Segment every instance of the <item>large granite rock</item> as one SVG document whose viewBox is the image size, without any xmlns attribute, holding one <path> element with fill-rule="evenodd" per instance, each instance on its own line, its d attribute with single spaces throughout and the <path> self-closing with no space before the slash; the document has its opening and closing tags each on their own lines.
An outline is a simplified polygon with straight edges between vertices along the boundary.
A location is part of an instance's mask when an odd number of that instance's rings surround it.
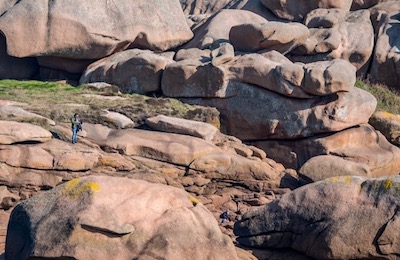
<svg viewBox="0 0 400 260">
<path fill-rule="evenodd" d="M 207 123 L 189 120 L 174 117 L 170 117 L 161 115 L 157 115 L 159 116 L 148 118 L 146 120 L 146 124 L 151 128 L 159 131 L 179 134 L 188 135 L 201 138 L 210 142 L 219 132 L 218 128 L 212 125 Z"/>
<path fill-rule="evenodd" d="M 373 127 L 379 131 L 392 143 L 400 147 L 400 115 L 393 114 L 388 112 L 378 111 L 373 114 L 370 119 L 369 122 Z"/>
<path fill-rule="evenodd" d="M 98 151 L 94 150 L 89 147 L 81 145 L 66 144 L 65 142 L 55 139 L 54 139 L 45 143 L 34 145 L 25 144 L 11 145 L 0 145 L 0 161 L 14 167 L 31 168 L 29 169 L 56 170 L 85 171 L 95 167 L 99 159 L 100 154 Z"/>
<path fill-rule="evenodd" d="M 193 35 L 187 24 L 178 0 L 150 1 L 138 1 L 124 0 L 108 1 L 98 0 L 89 2 L 83 1 L 46 1 L 34 2 L 27 0 L 17 1 L 5 14 L 0 17 L 0 29 L 4 34 L 7 40 L 8 53 L 12 56 L 18 57 L 39 56 L 51 56 L 78 59 L 99 59 L 121 50 L 137 47 L 155 50 L 166 50 L 182 44 L 191 39 Z"/>
<path fill-rule="evenodd" d="M 105 147 L 118 151 L 127 156 L 140 156 L 148 158 L 180 165 L 188 166 L 194 159 L 208 154 L 221 152 L 221 149 L 211 143 L 199 138 L 175 134 L 159 132 L 147 131 L 136 129 L 126 129 L 124 130 L 114 130 L 109 133 L 105 142 Z"/>
<path fill-rule="evenodd" d="M 246 213 L 240 221 L 235 224 L 234 232 L 238 237 L 238 242 L 243 245 L 260 248 L 290 248 L 303 253 L 316 259 L 396 259 L 400 252 L 400 216 L 398 206 L 400 202 L 400 177 L 373 179 L 367 179 L 360 177 L 345 176 L 332 178 L 302 187 L 284 195 L 280 198 L 261 208 Z"/>
<path fill-rule="evenodd" d="M 276 15 L 279 17 L 289 20 L 302 22 L 304 17 L 311 11 L 318 8 L 323 8 L 327 9 L 334 8 L 342 9 L 349 12 L 353 0 L 300 0 L 302 1 L 294 0 L 261 0 L 262 3 Z"/>
<path fill-rule="evenodd" d="M 367 75 L 374 46 L 374 32 L 370 18 L 370 13 L 367 9 L 348 13 L 340 9 L 316 9 L 307 14 L 305 21 L 305 25 L 310 28 L 310 36 L 304 43 L 291 52 L 290 59 L 294 61 L 299 61 L 307 63 L 319 60 L 342 59 L 347 61 L 354 65 L 357 69 L 358 75 Z"/>
<path fill-rule="evenodd" d="M 374 55 L 370 71 L 371 79 L 374 82 L 382 83 L 390 87 L 400 90 L 400 36 L 400 3 L 394 4 L 389 6 L 390 1 L 374 7 L 373 15 L 378 16 L 379 23 L 377 25 L 377 38 Z M 384 10 L 389 9 L 391 10 Z"/>
<path fill-rule="evenodd" d="M 303 137 L 312 136 L 318 133 L 323 133 L 339 131 L 362 123 L 366 123 L 374 111 L 376 106 L 376 99 L 369 93 L 354 87 L 350 92 L 339 92 L 331 95 L 307 99 L 298 99 L 288 98 L 271 91 L 243 83 L 234 82 L 230 82 L 226 90 L 225 99 L 217 98 L 210 99 L 194 98 L 184 98 L 183 100 L 189 103 L 214 107 L 218 108 L 221 113 L 221 120 L 226 128 L 225 133 L 235 136 L 243 140 L 258 140 L 275 138 L 282 139 L 295 139 Z"/>
<path fill-rule="evenodd" d="M 34 125 L 27 123 L 22 123 L 11 121 L 0 121 L 0 145 L 5 144 L 5 145 L 9 144 L 27 142 L 45 142 L 51 140 L 52 136 L 51 132 L 39 126 Z"/>
<path fill-rule="evenodd" d="M 385 2 L 389 2 L 393 0 L 353 0 L 352 7 L 351 5 L 351 10 L 366 9 L 374 6 L 380 3 Z"/>
<path fill-rule="evenodd" d="M 357 175 L 372 177 L 376 177 L 392 175 L 398 175 L 400 168 L 400 149 L 394 145 L 390 144 L 382 134 L 369 125 L 365 124 L 360 126 L 348 129 L 329 135 L 319 135 L 301 140 L 294 141 L 284 140 L 279 141 L 273 140 L 253 142 L 254 145 L 266 151 L 269 157 L 283 164 L 287 167 L 298 169 L 304 165 L 308 160 L 316 156 L 323 155 L 331 155 L 340 157 L 351 162 L 357 163 L 360 170 L 365 172 Z M 323 173 L 325 177 L 336 176 L 338 172 L 343 172 L 343 168 L 348 167 L 340 164 L 329 164 L 327 159 L 325 167 L 330 167 L 331 171 Z M 314 167 L 321 167 L 314 163 Z"/>
<path fill-rule="evenodd" d="M 112 177 L 88 177 L 70 181 L 50 191 L 36 196 L 18 205 L 13 211 L 10 217 L 6 242 L 6 259 L 52 258 L 96 259 L 144 259 L 160 257 L 164 259 L 185 259 L 189 256 L 195 259 L 211 258 L 224 259 L 238 259 L 232 241 L 226 236 L 222 234 L 214 217 L 198 200 L 191 196 L 183 190 L 159 184 L 153 184 L 143 181 Z"/>
<path fill-rule="evenodd" d="M 159 91 L 161 87 L 161 79 L 163 71 L 168 64 L 173 63 L 173 60 L 159 55 L 147 50 L 133 49 L 120 52 L 93 63 L 87 67 L 80 79 L 80 83 L 100 82 L 104 82 L 118 86 L 120 91 L 124 93 L 135 93 L 144 94 L 152 92 Z"/>
<path fill-rule="evenodd" d="M 21 80 L 26 79 L 30 79 L 38 73 L 39 67 L 36 58 L 18 58 L 12 57 L 7 54 L 6 40 L 4 35 L 0 34 L 0 79 L 16 79 Z M 0 16 L 1 14 L 1 7 L 0 5 Z"/>
<path fill-rule="evenodd" d="M 285 54 L 294 48 L 302 44 L 304 44 L 310 34 L 308 28 L 302 24 L 296 23 L 266 22 L 268 23 L 262 24 L 246 23 L 241 25 L 233 26 L 230 31 L 229 35 L 229 39 L 236 51 L 255 52 L 261 50 L 269 51 L 274 50 Z"/>
<path fill-rule="evenodd" d="M 222 10 L 213 16 L 209 18 L 206 22 L 194 30 L 195 37 L 191 41 L 184 45 L 184 48 L 197 48 L 204 49 L 216 46 L 221 43 L 229 41 L 229 33 L 232 27 L 238 25 L 246 23 L 251 23 L 260 24 L 268 22 L 266 19 L 252 12 L 244 10 Z"/>
<path fill-rule="evenodd" d="M 253 84 L 270 90 L 289 97 L 304 98 L 312 98 L 316 96 L 325 96 L 337 92 L 350 91 L 353 87 L 356 81 L 355 75 L 356 71 L 354 67 L 348 62 L 338 59 L 331 61 L 324 61 L 307 64 L 296 64 L 283 60 L 283 57 L 278 60 L 279 56 L 271 53 L 265 53 L 261 54 L 247 54 L 239 57 L 233 62 L 229 64 L 230 78 L 236 81 Z M 270 55 L 274 55 L 271 59 Z"/>
</svg>

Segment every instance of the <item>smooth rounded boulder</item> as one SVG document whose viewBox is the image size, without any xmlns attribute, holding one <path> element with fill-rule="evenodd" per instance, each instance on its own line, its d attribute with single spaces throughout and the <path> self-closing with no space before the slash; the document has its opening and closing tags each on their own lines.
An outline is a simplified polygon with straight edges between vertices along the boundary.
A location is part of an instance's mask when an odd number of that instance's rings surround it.
<svg viewBox="0 0 400 260">
<path fill-rule="evenodd" d="M 232 27 L 238 25 L 246 23 L 265 23 L 268 21 L 266 19 L 252 12 L 244 10 L 222 10 L 216 14 L 208 19 L 205 23 L 195 29 L 194 32 L 195 36 L 192 40 L 183 46 L 184 49 L 191 48 L 195 48 L 206 49 L 219 44 L 220 43 L 229 41 L 229 33 Z"/>
<path fill-rule="evenodd" d="M 148 50 L 133 49 L 117 53 L 91 64 L 86 69 L 80 79 L 80 83 L 103 82 L 118 86 L 119 90 L 124 93 L 133 93 L 144 94 L 159 91 L 161 87 L 161 80 L 162 74 L 166 66 L 174 62 L 174 61 Z"/>
<path fill-rule="evenodd" d="M 137 47 L 162 51 L 181 45 L 191 39 L 193 35 L 187 23 L 178 0 L 147 1 L 123 0 L 106 1 L 98 0 L 88 2 L 74 0 L 66 2 L 58 0 L 54 1 L 40 1 L 20 0 L 7 10 L 0 18 L 0 28 L 7 40 L 7 46 L 9 55 L 17 57 L 44 56 L 52 56 L 76 59 L 99 59 L 124 49 Z"/>
<path fill-rule="evenodd" d="M 51 132 L 39 126 L 34 125 L 27 123 L 23 123 L 11 121 L 0 121 L 0 144 L 5 144 L 7 145 L 15 143 L 28 142 L 45 142 L 51 140 L 52 136 Z"/>
<path fill-rule="evenodd" d="M 263 207 L 246 213 L 240 221 L 235 224 L 234 232 L 238 237 L 237 241 L 244 246 L 263 248 L 290 248 L 303 253 L 315 259 L 395 259 L 400 253 L 400 213 L 398 207 L 400 203 L 400 176 L 371 179 L 355 176 L 343 176 L 331 178 L 315 183 L 304 186 L 284 195 L 280 198 Z"/>
<path fill-rule="evenodd" d="M 268 22 L 264 24 L 256 24 L 248 23 L 231 27 L 229 35 L 229 39 L 236 51 L 253 52 L 261 50 L 269 51 L 274 50 L 285 54 L 299 45 L 304 44 L 310 34 L 307 27 L 300 23 Z M 246 38 L 242 36 L 246 34 Z"/>
<path fill-rule="evenodd" d="M 199 201 L 181 189 L 159 184 L 153 184 L 143 181 L 114 177 L 98 177 L 74 179 L 49 191 L 35 196 L 16 206 L 10 217 L 7 234 L 5 259 L 55 258 L 94 259 L 147 259 L 152 258 L 177 259 L 238 259 L 232 242 L 228 236 L 222 234 L 214 217 Z"/>
</svg>

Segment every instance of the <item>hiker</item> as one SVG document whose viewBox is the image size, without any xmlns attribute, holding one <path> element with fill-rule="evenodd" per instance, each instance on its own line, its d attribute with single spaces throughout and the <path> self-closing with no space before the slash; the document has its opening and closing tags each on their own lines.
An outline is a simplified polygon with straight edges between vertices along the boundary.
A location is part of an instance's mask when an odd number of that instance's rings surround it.
<svg viewBox="0 0 400 260">
<path fill-rule="evenodd" d="M 81 122 L 79 114 L 75 113 L 73 117 L 71 117 L 71 121 L 72 135 L 72 142 L 74 145 L 77 141 L 77 135 L 78 131 L 82 130 L 82 122 Z"/>
<path fill-rule="evenodd" d="M 229 220 L 229 209 L 227 209 L 227 210 L 220 214 L 221 222 L 222 223 L 224 223 Z"/>
</svg>

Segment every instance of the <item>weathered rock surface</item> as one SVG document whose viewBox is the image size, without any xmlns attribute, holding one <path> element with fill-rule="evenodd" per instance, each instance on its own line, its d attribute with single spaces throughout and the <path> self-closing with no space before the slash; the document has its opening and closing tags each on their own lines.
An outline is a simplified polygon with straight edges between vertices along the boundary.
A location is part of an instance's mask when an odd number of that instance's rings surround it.
<svg viewBox="0 0 400 260">
<path fill-rule="evenodd" d="M 388 112 L 384 112 L 380 111 L 381 112 L 375 112 L 371 117 L 369 121 L 369 122 L 374 128 L 378 130 L 392 143 L 398 146 L 400 146 L 400 115 L 396 115 Z"/>
<path fill-rule="evenodd" d="M 145 258 L 159 256 L 168 259 L 185 259 L 189 255 L 196 259 L 215 257 L 219 259 L 238 259 L 232 242 L 228 237 L 222 234 L 215 219 L 205 207 L 183 190 L 162 185 L 123 178 L 99 177 L 89 177 L 73 180 L 52 190 L 25 201 L 14 209 L 9 221 L 5 258 L 10 259 L 27 259 L 31 257 L 61 258 L 66 256 L 78 259 L 92 259 L 115 258 L 122 259 Z M 191 240 L 187 239 L 190 234 Z"/>
<path fill-rule="evenodd" d="M 353 0 L 352 7 L 351 5 L 351 10 L 366 9 L 383 2 L 389 2 L 393 0 Z"/>
<path fill-rule="evenodd" d="M 329 135 L 316 136 L 301 140 L 293 141 L 263 141 L 255 142 L 254 145 L 266 151 L 269 157 L 284 164 L 287 167 L 298 169 L 311 158 L 320 155 L 328 155 L 339 156 L 346 160 L 358 163 L 359 167 L 368 169 L 366 176 L 375 177 L 394 175 L 398 175 L 400 168 L 400 149 L 394 145 L 390 144 L 382 134 L 369 125 L 365 124 L 358 127 L 348 129 Z M 334 175 L 336 171 L 340 171 L 343 166 L 332 164 L 332 174 Z M 334 167 L 338 169 L 333 170 Z"/>
<path fill-rule="evenodd" d="M 321 155 L 313 157 L 309 160 L 299 169 L 299 173 L 304 176 L 311 181 L 314 182 L 326 179 L 337 176 L 357 176 L 370 177 L 370 172 L 368 166 L 362 163 L 358 163 L 350 160 L 343 159 L 342 157 L 331 155 Z"/>
<path fill-rule="evenodd" d="M 135 124 L 134 123 L 131 119 L 124 115 L 120 113 L 109 111 L 104 111 L 104 112 L 101 116 L 103 120 L 104 120 L 106 124 L 109 124 L 119 129 L 131 128 L 134 127 Z"/>
<path fill-rule="evenodd" d="M 367 179 L 360 177 L 348 176 L 332 178 L 302 187 L 284 195 L 279 199 L 259 209 L 246 213 L 240 221 L 235 224 L 234 233 L 239 236 L 238 241 L 243 245 L 261 248 L 291 248 L 317 259 L 395 259 L 400 253 L 400 239 L 398 230 L 400 229 L 400 216 L 398 208 L 400 201 L 400 177 L 373 179 Z"/>
<path fill-rule="evenodd" d="M 266 19 L 252 12 L 244 10 L 222 10 L 207 20 L 207 22 L 203 24 L 194 30 L 195 37 L 189 42 L 182 47 L 185 48 L 192 48 L 207 49 L 214 46 L 218 46 L 220 43 L 229 41 L 229 33 L 232 27 L 238 25 L 245 23 L 253 23 L 257 24 L 266 23 L 267 21 Z"/>
<path fill-rule="evenodd" d="M 216 135 L 220 131 L 214 126 L 206 123 L 187 120 L 179 118 L 170 117 L 159 115 L 159 116 L 148 118 L 146 120 L 146 124 L 150 127 L 155 130 L 179 134 L 188 135 L 201 138 L 207 141 L 211 141 Z"/>
<path fill-rule="evenodd" d="M 299 1 L 295 0 L 261 0 L 262 3 L 276 15 L 279 17 L 289 20 L 302 22 L 304 17 L 311 11 L 318 8 L 322 8 L 326 9 L 335 8 L 342 9 L 349 12 L 353 0 L 328 0 L 324 1 L 318 0 L 303 0 Z"/>
<path fill-rule="evenodd" d="M 146 131 L 135 129 L 124 129 L 126 130 L 111 131 L 106 140 L 105 146 L 120 152 L 125 155 L 132 156 L 140 156 L 179 165 L 188 165 L 196 158 L 212 153 L 217 153 L 221 151 L 218 147 L 209 142 L 203 140 L 199 138 L 195 138 L 187 136 L 168 133 Z"/>
<path fill-rule="evenodd" d="M 33 121 L 40 122 L 44 124 L 52 125 L 56 125 L 54 121 L 48 118 L 46 118 L 40 115 L 27 111 L 24 109 L 20 107 L 18 107 L 18 104 L 12 105 L 7 104 L 5 105 L 0 105 L 0 117 L 4 119 L 13 118 L 18 118 L 19 120 L 26 121 Z"/>
<path fill-rule="evenodd" d="M 282 63 L 276 62 L 265 56 L 267 53 L 260 54 L 247 54 L 239 57 L 229 66 L 230 78 L 236 81 L 253 84 L 290 97 L 303 98 L 312 98 L 316 96 L 323 96 L 342 91 L 350 91 L 353 87 L 356 81 L 355 72 L 355 68 L 348 62 L 338 59 L 331 61 L 316 62 L 304 65 L 283 61 Z"/>
<path fill-rule="evenodd" d="M 170 97 L 223 97 L 226 95 L 227 79 L 227 70 L 220 66 L 216 67 L 208 62 L 204 62 L 194 59 L 188 59 L 173 63 L 167 66 L 163 74 L 161 85 L 163 94 Z"/>
<path fill-rule="evenodd" d="M 159 91 L 161 87 L 161 79 L 163 71 L 167 65 L 173 63 L 173 60 L 166 58 L 148 50 L 132 49 L 134 50 L 128 50 L 117 53 L 89 65 L 80 79 L 80 83 L 101 82 L 106 82 L 110 84 L 118 86 L 120 91 L 124 93 L 135 93 L 144 94 L 152 92 Z"/>
<path fill-rule="evenodd" d="M 38 73 L 39 67 L 36 58 L 18 58 L 12 57 L 7 54 L 6 40 L 4 36 L 0 33 L 0 79 L 16 79 L 21 80 L 26 79 L 30 79 Z M 0 5 L 0 15 L 2 14 L 2 10 L 1 12 L 3 1 Z"/>
<path fill-rule="evenodd" d="M 41 127 L 26 123 L 22 123 L 11 121 L 0 121 L 0 144 L 6 145 L 15 143 L 28 142 L 46 142 L 52 138 L 52 134 L 47 130 Z"/>
<path fill-rule="evenodd" d="M 178 1 L 159 1 L 155 3 L 146 1 L 130 1 L 122 0 L 111 2 L 98 1 L 94 2 L 71 1 L 67 4 L 62 1 L 45 1 L 34 3 L 24 0 L 17 3 L 1 16 L 0 23 L 0 30 L 5 34 L 7 41 L 8 53 L 16 57 L 39 56 L 52 56 L 79 59 L 99 59 L 121 50 L 137 47 L 155 50 L 166 50 L 179 45 L 191 39 L 193 35 L 188 26 Z M 87 10 L 92 10 L 88 16 Z M 153 16 L 156 11 L 158 16 Z"/>
<path fill-rule="evenodd" d="M 375 50 L 370 72 L 372 82 L 382 83 L 392 88 L 399 89 L 400 81 L 400 28 L 400 4 L 397 6 L 387 6 L 391 10 L 387 12 L 386 11 L 383 4 L 381 9 L 380 5 L 376 6 L 374 12 L 379 15 L 379 24 L 377 32 L 377 40 L 375 46 Z"/>
<path fill-rule="evenodd" d="M 295 99 L 287 98 L 276 93 L 247 84 L 235 82 L 230 82 L 226 90 L 226 99 L 205 99 L 185 98 L 183 100 L 189 103 L 208 106 L 212 106 L 218 108 L 221 112 L 223 124 L 226 128 L 225 133 L 235 136 L 243 140 L 258 140 L 275 138 L 282 139 L 293 139 L 310 136 L 320 133 L 340 131 L 349 127 L 368 122 L 368 120 L 374 111 L 376 106 L 376 100 L 372 95 L 360 89 L 354 88 L 349 92 L 341 92 L 331 95 L 309 99 Z"/>
<path fill-rule="evenodd" d="M 236 51 L 255 52 L 261 50 L 269 51 L 274 50 L 285 54 L 294 48 L 305 43 L 310 33 L 307 27 L 302 24 L 297 23 L 266 22 L 268 23 L 261 24 L 248 23 L 231 27 L 229 35 L 229 39 Z M 246 35 L 246 37 L 242 36 Z"/>
<path fill-rule="evenodd" d="M 291 60 L 308 63 L 319 60 L 342 59 L 348 61 L 356 67 L 359 75 L 367 75 L 369 63 L 372 56 L 374 45 L 374 33 L 370 18 L 370 12 L 367 10 L 361 10 L 348 14 L 342 10 L 334 9 L 316 9 L 309 13 L 305 19 L 305 23 L 310 29 L 310 37 L 301 45 L 292 51 Z"/>
<path fill-rule="evenodd" d="M 92 169 L 97 163 L 100 153 L 85 146 L 68 144 L 59 140 L 53 139 L 53 140 L 37 145 L 24 144 L 14 145 L 0 145 L 0 161 L 10 166 L 35 169 L 50 170 L 59 170 L 82 171 Z"/>
</svg>

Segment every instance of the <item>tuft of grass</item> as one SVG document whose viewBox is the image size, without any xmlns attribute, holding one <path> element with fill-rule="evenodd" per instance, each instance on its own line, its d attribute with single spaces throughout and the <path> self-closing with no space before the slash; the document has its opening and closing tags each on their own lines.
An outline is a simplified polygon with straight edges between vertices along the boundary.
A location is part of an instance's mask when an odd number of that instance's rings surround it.
<svg viewBox="0 0 400 260">
<path fill-rule="evenodd" d="M 380 84 L 371 84 L 365 81 L 361 80 L 357 80 L 355 86 L 368 92 L 372 94 L 376 98 L 378 102 L 376 111 L 384 111 L 389 112 L 395 114 L 400 114 L 400 93 L 387 87 L 387 86 Z"/>
</svg>

